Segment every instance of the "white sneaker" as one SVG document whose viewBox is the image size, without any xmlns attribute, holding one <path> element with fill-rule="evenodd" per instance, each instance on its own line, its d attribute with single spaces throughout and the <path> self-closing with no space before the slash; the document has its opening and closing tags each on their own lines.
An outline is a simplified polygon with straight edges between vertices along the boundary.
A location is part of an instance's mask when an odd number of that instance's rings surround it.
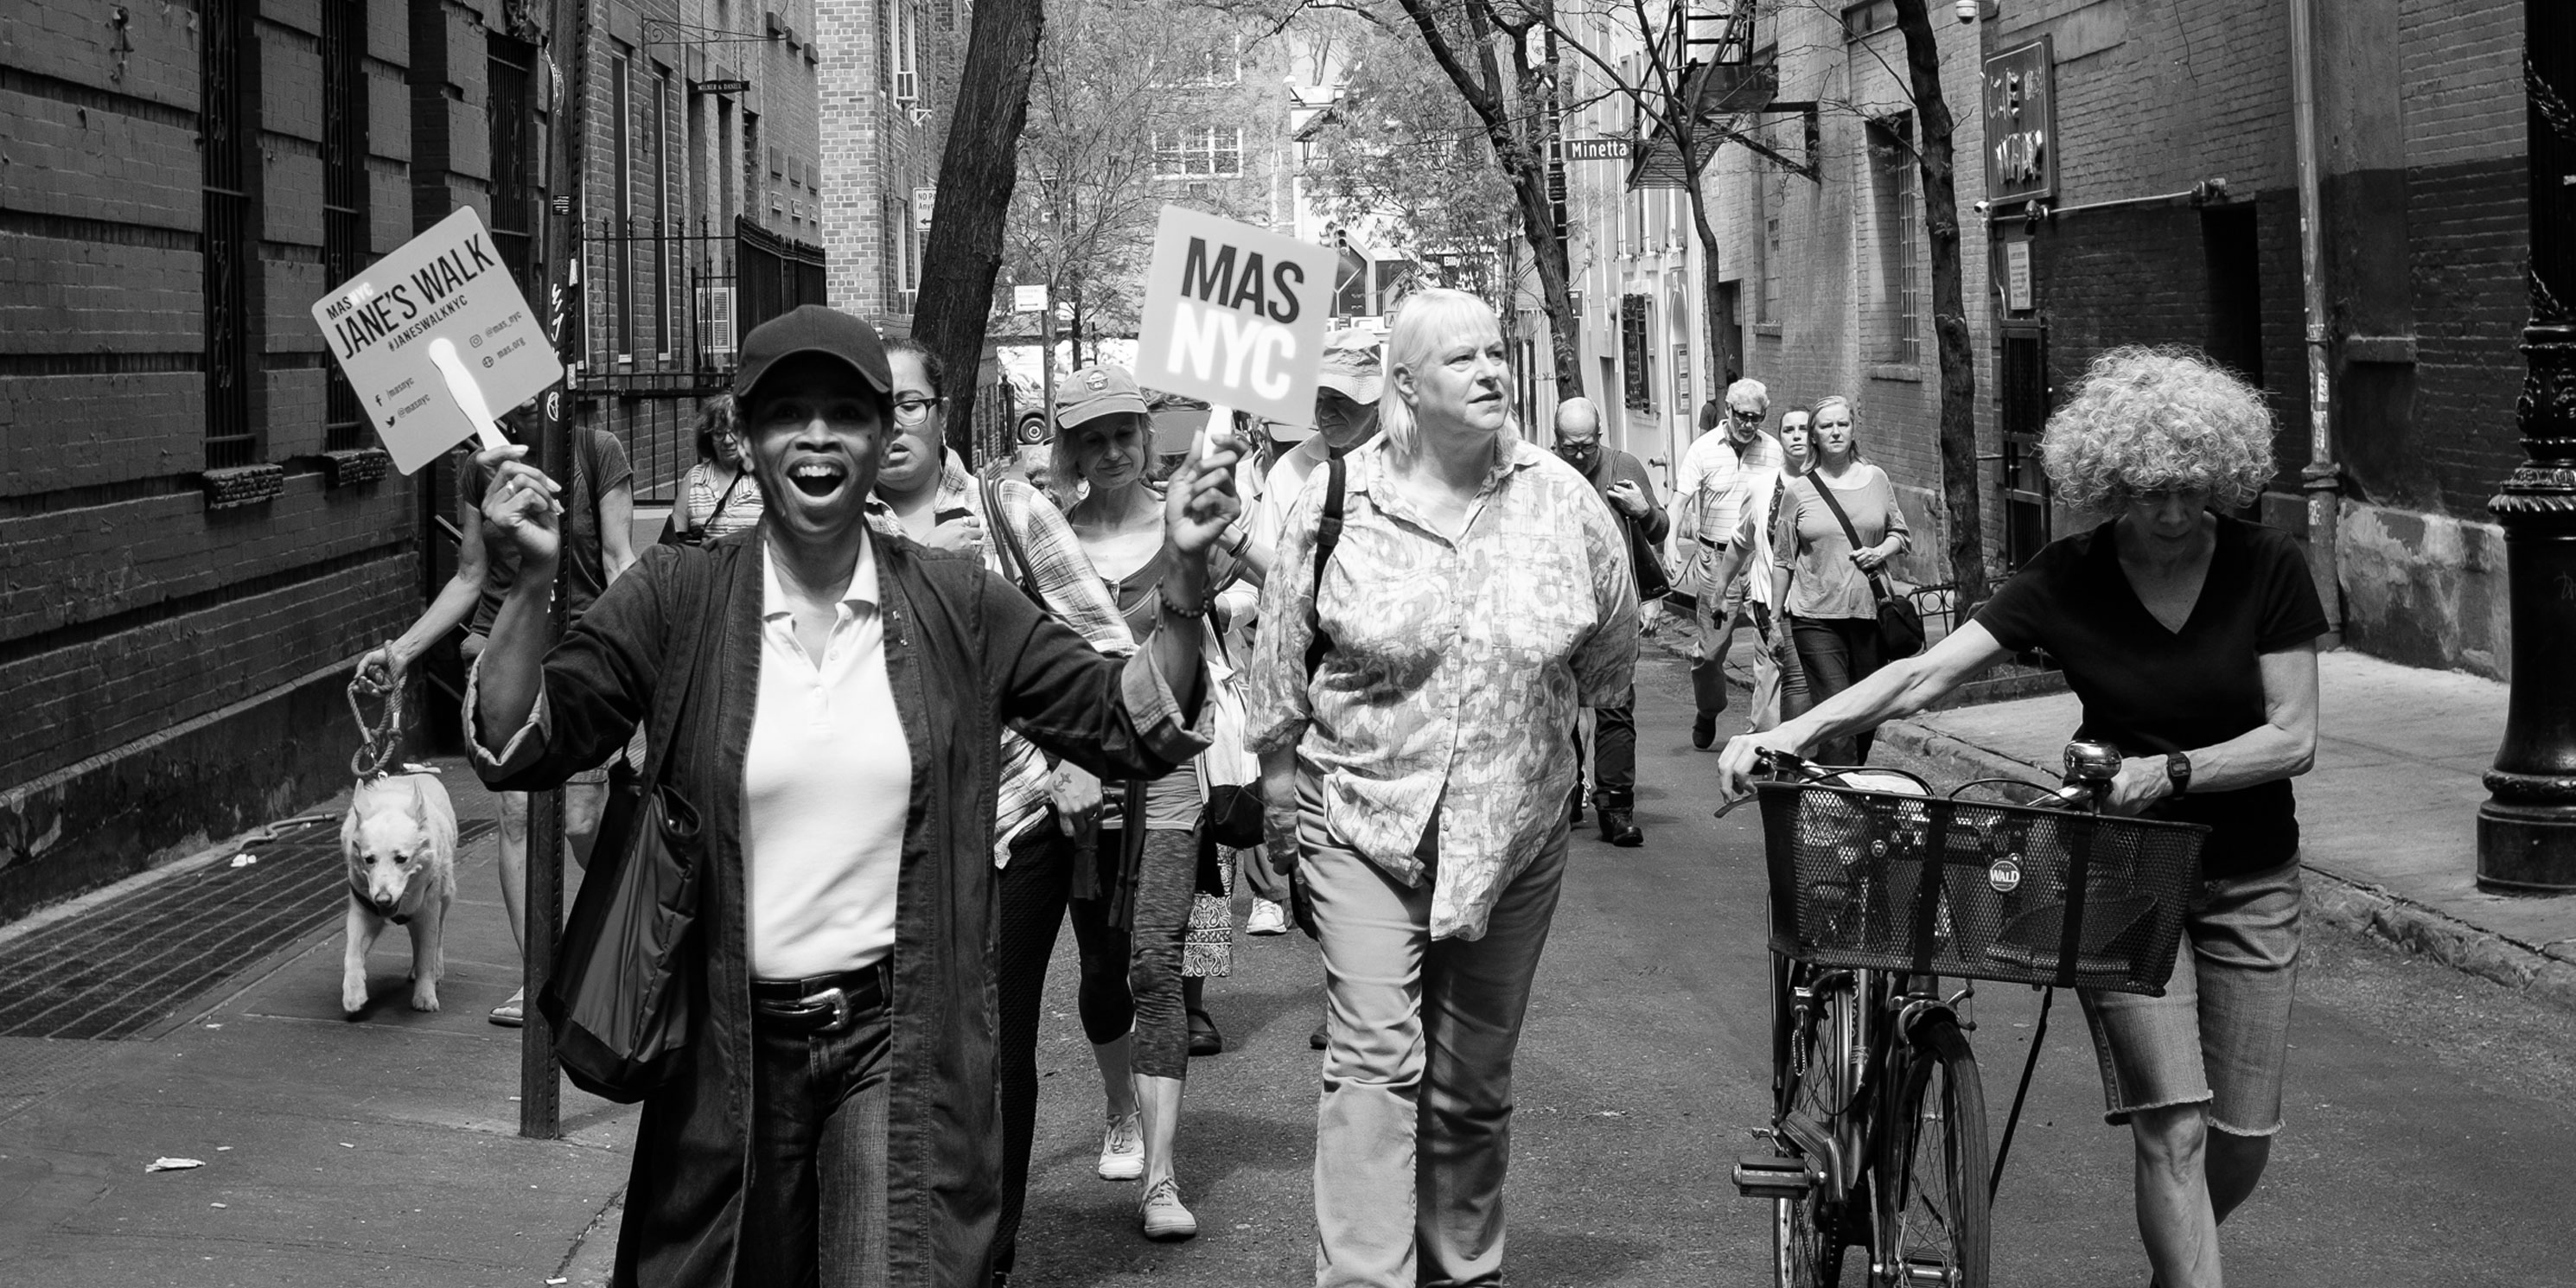
<svg viewBox="0 0 2576 1288">
<path fill-rule="evenodd" d="M 1166 1178 L 1152 1186 L 1146 1193 L 1140 1206 L 1142 1232 L 1150 1240 L 1181 1240 L 1193 1237 L 1197 1229 L 1195 1218 L 1182 1203 L 1174 1179 Z"/>
<path fill-rule="evenodd" d="M 1289 927 L 1285 911 L 1280 904 L 1263 898 L 1255 897 L 1247 918 L 1245 933 L 1252 936 L 1274 936 L 1284 934 Z"/>
<path fill-rule="evenodd" d="M 1122 1181 L 1137 1180 L 1143 1175 L 1144 1154 L 1139 1116 L 1131 1113 L 1123 1118 L 1112 1118 L 1107 1121 L 1097 1173 L 1103 1180 Z"/>
</svg>

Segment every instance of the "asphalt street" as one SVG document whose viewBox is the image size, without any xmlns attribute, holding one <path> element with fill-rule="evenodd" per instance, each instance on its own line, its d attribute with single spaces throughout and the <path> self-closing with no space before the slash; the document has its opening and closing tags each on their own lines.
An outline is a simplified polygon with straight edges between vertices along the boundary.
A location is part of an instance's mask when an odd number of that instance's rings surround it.
<svg viewBox="0 0 2576 1288">
<path fill-rule="evenodd" d="M 1763 1119 L 1768 1080 L 1759 823 L 1750 810 L 1721 821 L 1708 816 L 1710 757 L 1687 746 L 1688 681 L 1678 663 L 1651 654 L 1639 672 L 1641 850 L 1618 850 L 1580 832 L 1519 1055 L 1507 1273 L 1512 1285 L 1749 1285 L 1769 1282 L 1768 1206 L 1736 1197 L 1727 1173 Z M 2576 1285 L 2576 1106 L 2576 1017 L 2367 940 L 2314 927 L 2308 939 L 2283 1133 L 2266 1184 L 2223 1232 L 2230 1282 L 2269 1285 Z M 1180 1145 L 1180 1176 L 1203 1233 L 1186 1245 L 1149 1245 L 1136 1233 L 1136 1186 L 1093 1177 L 1102 1111 L 1097 1076 L 1074 1013 L 1069 934 L 1060 946 L 1040 1064 L 1046 1076 L 1018 1283 L 1034 1288 L 1299 1282 L 1312 1272 L 1311 1170 L 1320 969 L 1313 945 L 1295 934 L 1238 941 L 1235 973 L 1208 990 L 1230 1050 L 1193 1063 Z M 2071 999 L 2061 999 L 1996 1209 L 1996 1283 L 2009 1285 L 2144 1284 L 2149 1276 L 2131 1224 L 2128 1136 L 2103 1125 L 2091 1047 Z M 2038 1013 L 2033 991 L 1989 984 L 1975 1002 L 1975 1035 L 1998 1131 Z"/>
</svg>

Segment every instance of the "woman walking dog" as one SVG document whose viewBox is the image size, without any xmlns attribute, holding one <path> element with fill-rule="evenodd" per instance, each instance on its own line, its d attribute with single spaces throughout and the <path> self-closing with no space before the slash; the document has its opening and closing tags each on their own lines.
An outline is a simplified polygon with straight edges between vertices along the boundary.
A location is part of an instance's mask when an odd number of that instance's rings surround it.
<svg viewBox="0 0 2576 1288">
<path fill-rule="evenodd" d="M 973 560 L 929 555 L 907 537 L 871 530 L 863 514 L 894 412 L 890 363 L 872 326 L 826 307 L 802 306 L 747 335 L 734 383 L 767 507 L 759 528 L 691 549 L 658 546 L 558 643 L 550 638 L 545 591 L 561 549 L 556 484 L 506 450 L 485 453 L 496 479 L 482 509 L 487 541 L 513 546 L 529 574 L 513 586 L 468 686 L 467 727 L 480 774 L 494 787 L 545 789 L 623 744 L 664 683 L 685 684 L 662 781 L 696 809 L 706 843 L 695 942 L 707 980 L 680 1072 L 646 1099 L 617 1257 L 617 1282 L 654 1286 L 806 1284 L 989 1288 L 1001 1173 L 992 956 L 993 828 L 1000 726 L 1011 721 L 1041 746 L 1119 777 L 1156 777 L 1200 750 L 1200 611 L 1209 551 L 1235 514 L 1231 448 L 1210 451 L 1171 490 L 1163 517 L 1170 569 L 1153 636 L 1126 662 L 1105 657 Z M 712 625 L 694 656 L 665 657 L 669 637 L 690 614 Z"/>
</svg>

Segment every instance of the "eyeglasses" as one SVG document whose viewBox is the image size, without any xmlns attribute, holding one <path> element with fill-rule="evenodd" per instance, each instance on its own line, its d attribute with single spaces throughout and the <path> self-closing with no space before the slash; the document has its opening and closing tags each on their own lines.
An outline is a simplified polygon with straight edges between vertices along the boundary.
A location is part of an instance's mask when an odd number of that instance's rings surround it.
<svg viewBox="0 0 2576 1288">
<path fill-rule="evenodd" d="M 893 418 L 897 425 L 912 425 L 922 423 L 932 408 L 943 403 L 945 398 L 923 398 L 914 396 L 896 398 L 893 403 Z"/>
<path fill-rule="evenodd" d="M 1766 412 L 1759 410 L 1750 410 L 1739 408 L 1730 408 L 1729 413 L 1735 420 L 1751 423 L 1759 423 L 1765 418 Z"/>
<path fill-rule="evenodd" d="M 1557 453 L 1564 456 L 1586 456 L 1594 453 L 1599 447 L 1598 440 L 1561 440 L 1554 446 Z"/>
</svg>

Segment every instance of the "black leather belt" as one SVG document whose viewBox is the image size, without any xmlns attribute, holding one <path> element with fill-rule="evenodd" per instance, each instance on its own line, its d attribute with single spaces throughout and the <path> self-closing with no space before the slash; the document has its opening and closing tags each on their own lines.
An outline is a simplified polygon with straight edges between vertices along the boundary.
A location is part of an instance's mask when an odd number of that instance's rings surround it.
<svg viewBox="0 0 2576 1288">
<path fill-rule="evenodd" d="M 852 971 L 792 980 L 753 979 L 750 989 L 754 1013 L 763 1022 L 782 1024 L 818 1034 L 844 1031 L 862 1017 L 883 1010 L 888 994 L 887 965 L 882 962 Z"/>
</svg>

